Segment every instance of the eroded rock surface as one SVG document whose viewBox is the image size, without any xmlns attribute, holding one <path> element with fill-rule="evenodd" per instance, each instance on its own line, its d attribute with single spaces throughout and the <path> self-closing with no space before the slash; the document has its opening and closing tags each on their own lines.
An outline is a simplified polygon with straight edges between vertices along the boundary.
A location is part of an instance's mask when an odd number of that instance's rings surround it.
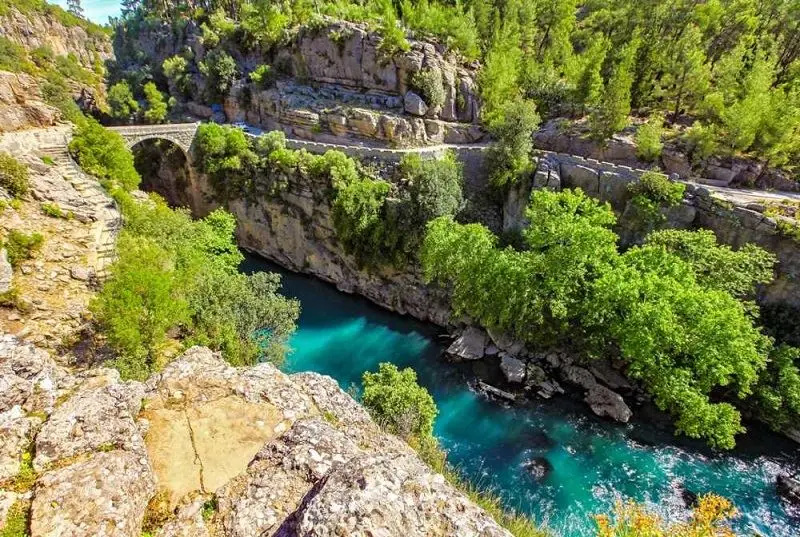
<svg viewBox="0 0 800 537">
<path fill-rule="evenodd" d="M 5 335 L 0 341 L 0 385 L 10 389 L 2 391 L 4 408 L 0 415 L 0 511 L 9 509 L 19 497 L 30 498 L 30 534 L 35 537 L 140 537 L 145 523 L 148 532 L 159 537 L 249 537 L 257 535 L 361 535 L 412 536 L 455 535 L 508 536 L 493 520 L 424 464 L 405 442 L 380 430 L 365 411 L 330 378 L 309 372 L 288 376 L 269 364 L 234 369 L 207 348 L 193 347 L 146 382 L 122 382 L 116 371 L 100 368 L 74 372 L 57 365 L 46 352 Z M 22 468 L 22 456 L 31 442 L 35 448 L 32 468 L 28 458 L 25 491 L 3 489 Z"/>
</svg>

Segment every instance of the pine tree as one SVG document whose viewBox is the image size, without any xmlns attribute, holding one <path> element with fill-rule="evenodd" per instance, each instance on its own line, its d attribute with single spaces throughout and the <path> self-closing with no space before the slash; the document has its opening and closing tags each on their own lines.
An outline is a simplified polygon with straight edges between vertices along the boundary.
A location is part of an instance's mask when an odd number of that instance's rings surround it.
<svg viewBox="0 0 800 537">
<path fill-rule="evenodd" d="M 577 75 L 577 80 L 575 81 L 574 100 L 577 105 L 583 110 L 592 109 L 599 103 L 602 93 L 603 87 L 603 79 L 601 74 L 602 66 L 605 60 L 608 49 L 608 41 L 604 39 L 595 39 L 591 44 L 586 52 L 580 57 L 580 70 Z"/>
<path fill-rule="evenodd" d="M 635 38 L 624 47 L 620 55 L 620 59 L 612 75 L 607 84 L 600 104 L 590 118 L 590 123 L 593 137 L 599 140 L 608 140 L 614 133 L 626 128 L 631 109 L 631 90 L 634 80 L 634 70 L 636 55 L 640 43 L 639 38 Z"/>
<path fill-rule="evenodd" d="M 702 100 L 709 88 L 710 72 L 703 48 L 702 37 L 696 25 L 690 25 L 684 31 L 681 37 L 676 43 L 668 57 L 665 74 L 662 80 L 661 85 L 664 96 L 672 101 L 672 121 L 676 120 L 684 105 L 693 106 Z"/>
<path fill-rule="evenodd" d="M 81 0 L 67 0 L 68 11 L 74 16 L 84 18 L 84 11 L 81 5 Z"/>
</svg>

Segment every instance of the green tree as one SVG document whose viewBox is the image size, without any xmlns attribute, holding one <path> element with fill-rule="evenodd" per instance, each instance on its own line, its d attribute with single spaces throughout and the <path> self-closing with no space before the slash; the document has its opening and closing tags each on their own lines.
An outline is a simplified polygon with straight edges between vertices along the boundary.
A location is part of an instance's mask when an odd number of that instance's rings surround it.
<svg viewBox="0 0 800 537">
<path fill-rule="evenodd" d="M 639 39 L 634 39 L 622 49 L 618 63 L 606 86 L 603 96 L 598 107 L 591 116 L 590 121 L 593 136 L 602 141 L 609 139 L 612 134 L 621 130 L 627 126 L 631 108 L 631 90 L 634 79 L 634 74 L 633 70 L 637 51 L 640 43 Z"/>
<path fill-rule="evenodd" d="M 650 162 L 656 161 L 661 155 L 663 144 L 661 140 L 663 132 L 663 117 L 659 115 L 654 115 L 648 121 L 637 128 L 635 136 L 636 150 L 637 156 L 641 159 Z"/>
<path fill-rule="evenodd" d="M 169 82 L 170 94 L 181 97 L 188 91 L 189 82 L 189 78 L 187 74 L 188 62 L 185 57 L 178 55 L 174 55 L 164 60 L 162 64 L 162 69 Z"/>
<path fill-rule="evenodd" d="M 710 74 L 710 69 L 706 59 L 700 30 L 694 25 L 689 25 L 682 33 L 680 38 L 667 56 L 668 60 L 665 73 L 660 83 L 664 96 L 672 101 L 672 122 L 677 119 L 684 106 L 694 107 L 702 100 L 709 88 Z"/>
<path fill-rule="evenodd" d="M 754 299 L 757 285 L 770 283 L 773 278 L 773 272 L 777 259 L 775 255 L 752 243 L 747 243 L 737 250 L 725 245 L 718 244 L 716 237 L 711 230 L 701 229 L 696 231 L 676 230 L 665 230 L 653 232 L 646 237 L 645 244 L 664 247 L 668 251 L 678 256 L 691 266 L 698 282 L 705 287 L 725 291 L 738 299 Z"/>
<path fill-rule="evenodd" d="M 365 372 L 362 379 L 363 386 L 362 403 L 376 421 L 389 431 L 406 439 L 414 437 L 432 437 L 434 421 L 438 411 L 434 401 L 428 391 L 417 383 L 417 376 L 413 369 L 407 368 L 400 370 L 392 363 L 380 363 L 377 372 Z"/>
<path fill-rule="evenodd" d="M 158 123 L 163 122 L 166 117 L 168 107 L 163 95 L 153 82 L 148 82 L 143 89 L 147 103 L 147 108 L 144 113 L 145 119 L 150 123 Z"/>
<path fill-rule="evenodd" d="M 454 153 L 449 151 L 441 159 L 423 159 L 414 153 L 403 158 L 400 164 L 400 174 L 409 184 L 409 192 L 412 202 L 416 208 L 415 221 L 422 225 L 435 218 L 445 215 L 455 215 L 461 208 L 464 202 L 462 188 L 463 178 L 462 166 L 457 160 Z"/>
<path fill-rule="evenodd" d="M 133 190 L 137 188 L 141 179 L 134 166 L 134 160 L 132 154 L 119 134 L 104 128 L 95 120 L 91 118 L 81 118 L 77 126 L 72 140 L 69 145 L 70 151 L 75 154 L 82 169 L 88 173 L 104 181 L 116 183 L 127 190 Z"/>
<path fill-rule="evenodd" d="M 533 148 L 532 136 L 539 124 L 540 119 L 533 102 L 529 100 L 515 99 L 502 105 L 489 126 L 490 131 L 496 140 L 490 148 L 488 156 L 490 171 L 490 179 L 493 185 L 500 187 L 515 183 L 524 175 L 532 171 L 531 153 Z"/>
<path fill-rule="evenodd" d="M 107 98 L 110 110 L 110 115 L 115 118 L 122 119 L 128 119 L 139 110 L 138 102 L 134 99 L 133 94 L 127 81 L 120 81 L 113 85 L 109 88 Z"/>
<path fill-rule="evenodd" d="M 782 345 L 772 350 L 767 367 L 761 376 L 752 398 L 753 403 L 759 416 L 764 420 L 774 429 L 780 431 L 796 422 L 800 416 L 800 349 L 786 345 Z"/>
<path fill-rule="evenodd" d="M 575 80 L 574 101 L 584 110 L 591 110 L 595 108 L 600 101 L 603 91 L 602 67 L 606 57 L 609 45 L 606 39 L 598 38 L 593 40 L 590 46 L 580 59 L 580 65 L 576 82 Z"/>
<path fill-rule="evenodd" d="M 592 298 L 588 301 L 584 321 L 600 337 L 614 342 L 627 364 L 627 375 L 643 383 L 658 407 L 674 415 L 677 431 L 691 437 L 704 439 L 712 446 L 730 450 L 735 444 L 735 435 L 743 432 L 740 413 L 728 402 L 712 402 L 710 395 L 715 389 L 724 389 L 731 397 L 742 399 L 750 395 L 765 364 L 770 342 L 755 326 L 744 305 L 725 291 L 705 287 L 698 282 L 692 266 L 660 246 L 646 245 L 628 250 L 612 270 L 606 271 L 592 284 Z"/>
<path fill-rule="evenodd" d="M 227 53 L 223 49 L 216 48 L 207 54 L 206 58 L 200 62 L 199 67 L 201 73 L 207 77 L 207 83 L 212 97 L 226 95 L 238 74 L 238 68 L 235 60 Z"/>
<path fill-rule="evenodd" d="M 113 264 L 111 277 L 91 304 L 91 309 L 96 316 L 110 345 L 123 356 L 117 364 L 127 378 L 144 379 L 157 368 L 159 357 L 169 329 L 189 322 L 189 307 L 180 293 L 180 284 L 174 263 L 167 251 L 150 240 L 122 235 L 119 246 L 120 258 Z"/>
</svg>

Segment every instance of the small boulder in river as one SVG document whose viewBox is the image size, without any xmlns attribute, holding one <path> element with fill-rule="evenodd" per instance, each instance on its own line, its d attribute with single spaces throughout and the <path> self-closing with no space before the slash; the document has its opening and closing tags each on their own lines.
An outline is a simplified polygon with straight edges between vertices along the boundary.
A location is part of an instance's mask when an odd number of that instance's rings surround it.
<svg viewBox="0 0 800 537">
<path fill-rule="evenodd" d="M 631 419 L 632 412 L 619 394 L 603 386 L 596 384 L 587 390 L 584 400 L 588 403 L 594 413 L 599 416 L 611 418 L 619 422 L 626 423 Z"/>
<path fill-rule="evenodd" d="M 507 381 L 511 383 L 521 383 L 525 380 L 526 372 L 526 364 L 521 360 L 512 356 L 506 355 L 501 357 L 500 367 Z"/>
<path fill-rule="evenodd" d="M 472 326 L 468 326 L 462 333 L 446 350 L 446 354 L 452 361 L 468 361 L 479 360 L 483 358 L 488 341 L 488 337 L 485 331 L 479 328 Z"/>
<path fill-rule="evenodd" d="M 523 467 L 532 478 L 538 481 L 540 481 L 544 479 L 552 472 L 553 468 L 551 464 L 545 457 L 534 457 L 523 462 Z"/>
<path fill-rule="evenodd" d="M 777 477 L 776 488 L 779 495 L 794 505 L 800 506 L 800 478 L 786 475 L 780 475 Z"/>
</svg>

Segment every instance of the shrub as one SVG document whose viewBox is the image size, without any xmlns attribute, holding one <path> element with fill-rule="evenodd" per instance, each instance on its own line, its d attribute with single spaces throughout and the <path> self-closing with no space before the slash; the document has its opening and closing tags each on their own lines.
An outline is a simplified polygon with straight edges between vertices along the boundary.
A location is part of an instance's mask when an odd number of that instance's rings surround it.
<svg viewBox="0 0 800 537">
<path fill-rule="evenodd" d="M 189 319 L 188 305 L 180 293 L 181 282 L 169 253 L 151 240 L 126 236 L 121 236 L 119 246 L 120 257 L 111 268 L 111 277 L 91 304 L 91 309 L 96 316 L 110 345 L 123 356 L 115 365 L 122 371 L 124 377 L 142 380 L 157 368 L 161 349 L 165 342 L 168 329 L 187 323 Z"/>
<path fill-rule="evenodd" d="M 390 184 L 385 181 L 366 178 L 361 178 L 345 186 L 339 190 L 333 203 L 332 214 L 337 236 L 348 252 L 353 253 L 362 263 L 376 263 L 382 256 L 386 230 L 382 216 L 384 204 L 390 190 Z"/>
<path fill-rule="evenodd" d="M 122 81 L 110 86 L 107 98 L 110 109 L 110 115 L 115 118 L 128 119 L 139 110 L 138 102 L 134 99 L 133 94 L 127 81 Z"/>
<path fill-rule="evenodd" d="M 187 211 L 170 209 L 164 201 L 155 195 L 147 205 L 137 202 L 128 193 L 117 191 L 116 195 L 125 217 L 125 228 L 120 239 L 120 256 L 111 269 L 111 277 L 91 306 L 111 345 L 121 355 L 113 362 L 124 378 L 144 378 L 162 366 L 171 335 L 181 334 L 184 345 L 201 344 L 222 352 L 228 361 L 236 365 L 251 365 L 262 359 L 280 362 L 286 350 L 286 342 L 293 331 L 299 308 L 298 303 L 278 295 L 279 277 L 264 273 L 248 276 L 236 272 L 242 257 L 234 241 L 235 220 L 232 215 L 221 210 L 213 212 L 201 220 L 193 220 Z"/>
<path fill-rule="evenodd" d="M 147 103 L 147 108 L 144 113 L 145 119 L 150 123 L 158 123 L 163 122 L 167 114 L 167 104 L 162 93 L 161 93 L 153 82 L 148 82 L 143 89 Z"/>
<path fill-rule="evenodd" d="M 212 96 L 222 96 L 226 95 L 238 73 L 238 68 L 235 60 L 222 49 L 213 49 L 199 65 L 200 72 L 207 77 Z"/>
<path fill-rule="evenodd" d="M 6 248 L 9 262 L 13 267 L 17 267 L 22 261 L 32 258 L 37 251 L 41 249 L 44 239 L 41 234 L 36 232 L 28 234 L 17 230 L 11 230 L 6 238 L 4 246 Z"/>
<path fill-rule="evenodd" d="M 10 195 L 16 198 L 25 195 L 29 189 L 29 175 L 28 168 L 23 164 L 7 153 L 0 153 L 0 187 L 4 188 Z"/>
<path fill-rule="evenodd" d="M 86 118 L 79 121 L 69 148 L 75 155 L 82 169 L 104 181 L 114 183 L 129 191 L 137 188 L 141 179 L 134 166 L 133 156 L 120 135 L 103 127 L 95 120 L 91 118 Z"/>
<path fill-rule="evenodd" d="M 188 81 L 187 74 L 188 62 L 183 56 L 175 55 L 164 60 L 162 64 L 162 69 L 169 82 L 170 86 L 176 93 L 183 94 L 188 90 Z"/>
<path fill-rule="evenodd" d="M 538 126 L 540 119 L 533 102 L 528 100 L 518 99 L 503 104 L 489 125 L 489 130 L 496 140 L 489 149 L 488 159 L 490 170 L 490 180 L 495 187 L 504 187 L 515 183 L 523 176 L 532 170 L 531 152 L 533 148 L 532 135 Z"/>
<path fill-rule="evenodd" d="M 697 506 L 693 509 L 692 514 L 688 521 L 676 523 L 667 523 L 658 515 L 640 504 L 618 501 L 612 515 L 600 515 L 596 516 L 597 530 L 596 537 L 736 537 L 729 527 L 729 521 L 737 515 L 736 510 L 727 499 L 711 494 L 707 494 L 699 497 Z"/>
<path fill-rule="evenodd" d="M 250 73 L 249 77 L 252 82 L 255 83 L 258 88 L 263 89 L 271 87 L 275 79 L 275 74 L 273 70 L 269 65 L 262 64 Z"/>
<path fill-rule="evenodd" d="M 650 118 L 648 122 L 638 127 L 635 136 L 636 150 L 637 156 L 643 160 L 650 162 L 657 160 L 661 155 L 663 145 L 661 141 L 661 137 L 663 132 L 663 118 L 657 115 Z"/>
<path fill-rule="evenodd" d="M 72 212 L 64 212 L 59 205 L 55 203 L 47 202 L 41 204 L 41 209 L 44 214 L 56 218 L 64 218 L 68 219 L 72 218 L 73 214 Z"/>
<path fill-rule="evenodd" d="M 442 159 L 421 159 L 419 155 L 411 154 L 403 158 L 400 164 L 400 174 L 409 184 L 409 192 L 416 209 L 415 221 L 421 231 L 427 222 L 440 216 L 449 215 L 455 215 L 462 207 L 464 201 L 462 190 L 463 176 L 462 165 L 457 161 L 454 152 L 447 152 Z"/>
<path fill-rule="evenodd" d="M 0 537 L 27 537 L 30 517 L 30 505 L 28 501 L 24 500 L 16 500 L 7 512 L 4 526 L 0 530 Z"/>
<path fill-rule="evenodd" d="M 443 105 L 445 101 L 445 94 L 441 69 L 436 68 L 427 68 L 416 72 L 412 75 L 411 84 L 421 95 L 429 107 L 437 107 Z"/>
<path fill-rule="evenodd" d="M 406 52 L 410 50 L 410 44 L 406 38 L 404 29 L 399 25 L 394 7 L 391 0 L 380 0 L 378 4 L 381 13 L 380 20 L 379 32 L 381 36 L 381 41 L 378 48 L 379 52 L 386 58 L 390 58 L 399 52 Z"/>
<path fill-rule="evenodd" d="M 31 74 L 36 74 L 36 67 L 28 58 L 24 48 L 4 36 L 0 36 L 0 70 L 15 72 L 25 72 Z"/>
<path fill-rule="evenodd" d="M 373 418 L 387 430 L 404 438 L 416 437 L 420 438 L 432 436 L 434 420 L 438 412 L 435 402 L 427 390 L 418 384 L 416 374 L 412 368 L 399 369 L 392 363 L 381 363 L 377 372 L 365 372 L 362 378 L 363 386 L 362 402 Z"/>
<path fill-rule="evenodd" d="M 647 227 L 652 227 L 664 221 L 665 217 L 662 213 L 662 209 L 669 208 L 678 205 L 683 199 L 685 188 L 685 184 L 670 181 L 668 177 L 661 173 L 650 171 L 644 173 L 638 181 L 628 185 L 628 192 L 632 195 L 631 202 L 637 213 L 636 217 Z"/>
</svg>

